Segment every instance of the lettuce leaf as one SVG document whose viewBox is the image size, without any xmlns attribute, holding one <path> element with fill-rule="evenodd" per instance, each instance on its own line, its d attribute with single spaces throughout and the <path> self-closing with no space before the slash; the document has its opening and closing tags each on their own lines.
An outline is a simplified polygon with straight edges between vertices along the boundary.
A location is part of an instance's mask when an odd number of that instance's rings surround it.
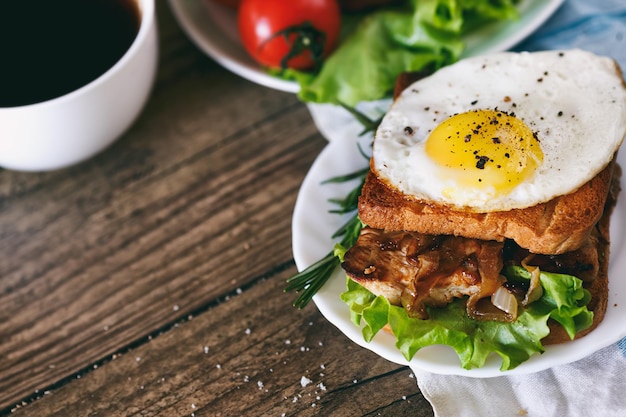
<svg viewBox="0 0 626 417">
<path fill-rule="evenodd" d="M 358 102 L 382 99 L 392 91 L 397 75 L 402 72 L 433 71 L 458 60 L 464 48 L 462 37 L 464 33 L 490 20 L 515 19 L 518 15 L 515 6 L 516 0 L 408 0 L 403 7 L 381 9 L 363 16 L 350 32 L 341 43 L 337 50 L 327 58 L 319 73 L 314 75 L 288 71 L 282 75 L 295 80 L 301 85 L 299 97 L 304 102 L 333 103 L 354 107 Z"/>
<path fill-rule="evenodd" d="M 396 345 L 406 359 L 410 360 L 423 347 L 442 344 L 452 347 L 459 357 L 461 366 L 466 369 L 483 367 L 491 354 L 497 354 L 502 360 L 501 371 L 510 370 L 527 360 L 533 355 L 545 351 L 540 340 L 549 334 L 548 320 L 552 318 L 564 326 L 571 338 L 579 331 L 590 326 L 594 314 L 585 307 L 590 297 L 589 292 L 582 287 L 582 280 L 568 275 L 541 272 L 540 281 L 544 291 L 541 298 L 522 310 L 514 323 L 472 320 L 466 315 L 465 299 L 457 299 L 444 308 L 428 308 L 429 320 L 409 318 L 404 308 L 391 305 L 383 296 L 376 296 L 357 283 L 347 278 L 347 290 L 340 297 L 350 308 L 352 321 L 362 328 L 363 338 L 369 342 L 387 324 L 396 338 Z M 530 280 L 530 273 L 521 267 L 509 267 L 502 272 L 512 281 Z"/>
<path fill-rule="evenodd" d="M 572 340 L 576 333 L 591 326 L 593 319 L 593 313 L 586 308 L 590 300 L 590 293 L 583 286 L 582 280 L 570 275 L 544 272 L 540 273 L 540 280 L 544 293 L 540 299 L 530 305 L 534 310 L 550 311 L 550 317 L 562 325 Z M 530 273 L 524 268 L 520 266 L 510 266 L 503 271 L 509 280 L 515 281 L 530 280 Z"/>
</svg>

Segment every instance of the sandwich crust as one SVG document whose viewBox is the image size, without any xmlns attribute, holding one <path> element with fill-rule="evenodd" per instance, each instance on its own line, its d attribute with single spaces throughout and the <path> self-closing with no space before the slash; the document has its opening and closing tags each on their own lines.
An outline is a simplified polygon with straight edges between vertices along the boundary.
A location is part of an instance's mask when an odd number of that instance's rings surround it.
<svg viewBox="0 0 626 417">
<path fill-rule="evenodd" d="M 608 301 L 608 287 L 609 279 L 608 274 L 610 243 L 610 234 L 609 234 L 611 214 L 616 204 L 618 195 L 620 190 L 621 167 L 616 164 L 613 175 L 609 192 L 604 208 L 603 214 L 593 230 L 592 236 L 596 241 L 596 248 L 598 253 L 599 269 L 597 274 L 594 280 L 583 284 L 584 287 L 590 292 L 591 298 L 587 308 L 594 313 L 592 325 L 588 328 L 576 334 L 575 339 L 582 337 L 594 330 L 604 318 L 606 312 Z M 562 327 L 556 323 L 549 322 L 550 334 L 541 341 L 545 345 L 556 344 L 569 341 L 569 337 Z"/>
<path fill-rule="evenodd" d="M 602 214 L 609 190 L 615 164 L 612 160 L 598 175 L 574 192 L 528 208 L 496 212 L 480 213 L 460 210 L 443 204 L 420 200 L 402 193 L 376 175 L 373 169 L 368 175 L 359 200 L 359 214 L 363 222 L 376 229 L 414 231 L 424 233 L 460 236 L 477 239 L 502 241 L 508 238 L 534 253 L 549 254 L 558 254 L 577 249 L 586 239 Z"/>
</svg>

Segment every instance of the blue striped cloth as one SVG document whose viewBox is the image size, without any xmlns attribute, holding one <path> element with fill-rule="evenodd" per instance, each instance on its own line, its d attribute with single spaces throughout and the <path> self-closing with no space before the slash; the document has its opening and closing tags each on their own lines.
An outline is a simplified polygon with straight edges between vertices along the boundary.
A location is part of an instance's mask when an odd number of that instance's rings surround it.
<svg viewBox="0 0 626 417">
<path fill-rule="evenodd" d="M 558 10 L 541 28 L 514 49 L 519 51 L 524 50 L 532 51 L 536 50 L 580 48 L 616 59 L 622 68 L 626 71 L 626 0 L 566 0 Z"/>
</svg>

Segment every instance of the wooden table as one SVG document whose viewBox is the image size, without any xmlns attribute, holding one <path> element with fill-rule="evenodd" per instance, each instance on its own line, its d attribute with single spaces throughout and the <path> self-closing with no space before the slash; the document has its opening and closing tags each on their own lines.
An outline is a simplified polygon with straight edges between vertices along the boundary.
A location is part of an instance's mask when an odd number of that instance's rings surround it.
<svg viewBox="0 0 626 417">
<path fill-rule="evenodd" d="M 291 250 L 291 217 L 299 186 L 314 159 L 327 143 L 316 129 L 306 108 L 294 95 L 261 87 L 231 74 L 194 47 L 175 22 L 165 2 L 157 2 L 161 49 L 158 79 L 146 108 L 131 129 L 109 149 L 84 164 L 50 173 L 23 173 L 0 170 L 0 413 L 21 416 L 191 416 L 332 415 L 433 416 L 432 408 L 420 393 L 410 369 L 389 362 L 354 344 L 324 319 L 312 303 L 302 310 L 292 307 L 295 295 L 283 292 L 285 280 L 296 272 Z"/>
</svg>

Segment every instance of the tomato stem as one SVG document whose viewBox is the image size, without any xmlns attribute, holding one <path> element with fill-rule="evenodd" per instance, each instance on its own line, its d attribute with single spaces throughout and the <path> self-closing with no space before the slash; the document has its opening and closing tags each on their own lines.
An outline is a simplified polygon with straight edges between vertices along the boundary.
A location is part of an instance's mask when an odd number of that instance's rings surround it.
<svg viewBox="0 0 626 417">
<path fill-rule="evenodd" d="M 268 42 L 282 35 L 289 46 L 289 51 L 281 60 L 280 66 L 283 70 L 288 69 L 288 61 L 305 51 L 309 51 L 315 68 L 317 68 L 322 64 L 324 48 L 326 41 L 326 34 L 316 28 L 308 20 L 301 24 L 290 26 L 277 32 L 267 39 L 260 45 L 259 50 Z"/>
</svg>

